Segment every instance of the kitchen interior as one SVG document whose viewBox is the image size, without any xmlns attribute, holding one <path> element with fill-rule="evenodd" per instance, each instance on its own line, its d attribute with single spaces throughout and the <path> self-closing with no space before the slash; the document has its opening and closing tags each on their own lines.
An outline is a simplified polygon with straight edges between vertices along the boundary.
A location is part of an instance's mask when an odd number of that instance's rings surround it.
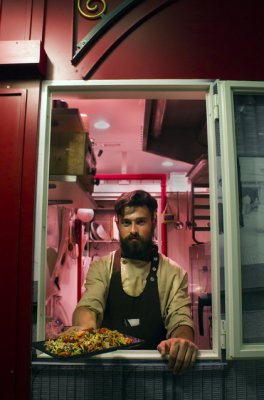
<svg viewBox="0 0 264 400">
<path fill-rule="evenodd" d="M 50 135 L 48 198 L 46 234 L 46 248 L 45 285 L 35 279 L 35 289 L 33 339 L 41 339 L 54 337 L 71 324 L 71 316 L 76 304 L 84 290 L 85 276 L 93 260 L 118 248 L 118 233 L 115 223 L 113 205 L 116 198 L 122 192 L 137 189 L 147 190 L 157 198 L 159 206 L 158 221 L 154 239 L 160 250 L 178 263 L 188 272 L 196 341 L 200 349 L 212 349 L 210 226 L 209 183 L 207 148 L 207 129 L 205 93 L 197 91 L 178 92 L 164 98 L 156 96 L 149 98 L 90 98 L 86 94 L 70 92 L 53 95 L 52 102 Z M 44 314 L 37 310 L 37 287 L 45 288 Z"/>
</svg>

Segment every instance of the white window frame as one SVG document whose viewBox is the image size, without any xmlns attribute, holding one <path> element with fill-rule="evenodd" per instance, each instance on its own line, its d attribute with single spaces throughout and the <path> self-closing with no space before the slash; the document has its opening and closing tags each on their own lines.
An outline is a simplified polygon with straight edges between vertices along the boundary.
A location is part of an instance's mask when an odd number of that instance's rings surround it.
<svg viewBox="0 0 264 400">
<path fill-rule="evenodd" d="M 255 94 L 260 93 L 264 93 L 264 82 L 228 81 L 218 81 L 219 108 L 221 131 L 221 151 L 223 186 L 224 220 L 224 246 L 225 252 L 224 256 L 225 276 L 226 333 L 226 355 L 227 359 L 243 358 L 264 358 L 264 344 L 244 344 L 242 340 L 242 297 L 241 274 L 240 237 L 239 212 L 238 185 L 237 187 L 238 178 L 237 173 L 235 128 L 234 115 L 233 93 L 237 92 Z"/>
<path fill-rule="evenodd" d="M 89 98 L 151 98 L 157 97 L 174 98 L 177 91 L 191 91 L 204 92 L 207 110 L 209 167 L 210 171 L 209 175 L 211 192 L 210 199 L 211 231 L 212 291 L 212 340 L 213 346 L 212 350 L 200 350 L 197 358 L 213 360 L 221 358 L 220 305 L 220 290 L 218 244 L 217 178 L 216 167 L 214 120 L 213 116 L 212 81 L 206 80 L 134 80 L 74 81 L 42 81 L 42 88 L 40 118 L 38 160 L 36 204 L 34 266 L 34 279 L 39 282 L 38 301 L 37 336 L 37 340 L 43 340 L 45 329 L 45 280 L 46 250 L 46 227 L 48 196 L 49 160 L 51 113 L 52 95 L 67 93 L 89 93 Z M 155 350 L 135 350 L 131 351 L 120 351 L 96 356 L 97 358 L 110 359 L 120 358 L 125 359 L 160 360 L 160 353 Z"/>
</svg>

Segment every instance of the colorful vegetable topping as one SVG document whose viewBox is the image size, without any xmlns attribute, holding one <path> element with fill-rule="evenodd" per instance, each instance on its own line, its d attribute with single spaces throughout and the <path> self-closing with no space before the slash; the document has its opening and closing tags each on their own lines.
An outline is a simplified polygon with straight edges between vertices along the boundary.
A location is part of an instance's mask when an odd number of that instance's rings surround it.
<svg viewBox="0 0 264 400">
<path fill-rule="evenodd" d="M 127 345 L 135 342 L 136 340 L 132 338 L 125 336 L 121 333 L 115 330 L 110 330 L 106 328 L 101 328 L 96 330 L 94 329 L 90 329 L 79 331 L 74 330 L 62 335 L 55 339 L 48 339 L 45 343 L 45 349 L 53 355 L 61 357 L 72 356 L 93 352 L 95 352 L 106 349 L 114 348 Z"/>
</svg>

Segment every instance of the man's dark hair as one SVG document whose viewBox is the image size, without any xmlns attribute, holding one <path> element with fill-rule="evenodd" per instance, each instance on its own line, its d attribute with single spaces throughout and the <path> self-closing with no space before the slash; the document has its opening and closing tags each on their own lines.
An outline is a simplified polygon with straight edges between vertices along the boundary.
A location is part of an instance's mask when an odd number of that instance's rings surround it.
<svg viewBox="0 0 264 400">
<path fill-rule="evenodd" d="M 117 217 L 125 215 L 124 214 L 124 208 L 127 206 L 131 207 L 136 206 L 145 206 L 149 209 L 151 213 L 152 219 L 154 218 L 154 214 L 157 210 L 158 204 L 156 199 L 147 192 L 143 190 L 135 190 L 135 191 L 123 193 L 117 199 L 115 203 L 115 210 Z"/>
</svg>

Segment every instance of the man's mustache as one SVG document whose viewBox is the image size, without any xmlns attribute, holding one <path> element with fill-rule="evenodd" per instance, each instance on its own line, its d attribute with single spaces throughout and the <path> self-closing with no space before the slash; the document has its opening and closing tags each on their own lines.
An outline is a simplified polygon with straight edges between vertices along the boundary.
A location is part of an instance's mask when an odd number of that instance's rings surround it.
<svg viewBox="0 0 264 400">
<path fill-rule="evenodd" d="M 129 236 L 125 239 L 129 240 L 136 239 L 141 240 L 141 238 L 139 234 L 137 233 L 133 234 L 129 234 Z"/>
</svg>

